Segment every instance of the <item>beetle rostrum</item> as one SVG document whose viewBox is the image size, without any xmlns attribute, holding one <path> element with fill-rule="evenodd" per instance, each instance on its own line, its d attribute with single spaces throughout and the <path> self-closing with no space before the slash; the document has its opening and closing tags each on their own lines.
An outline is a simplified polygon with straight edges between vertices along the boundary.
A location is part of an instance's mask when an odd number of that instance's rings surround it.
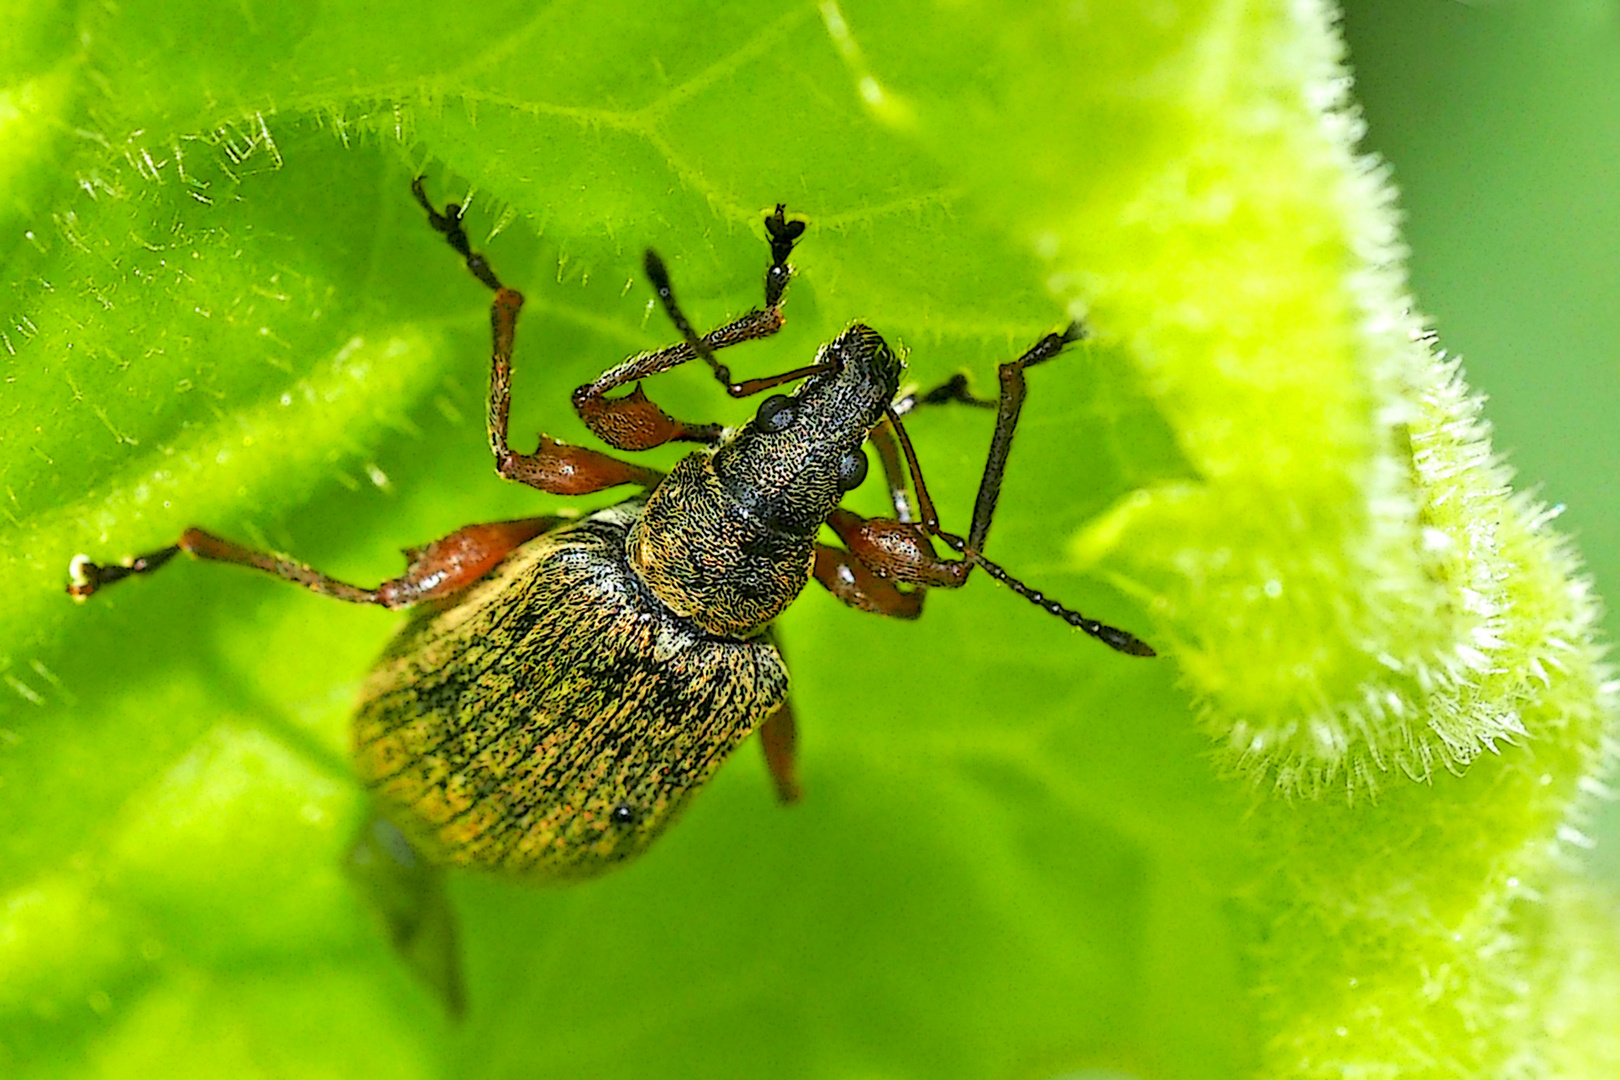
<svg viewBox="0 0 1620 1080">
<path fill-rule="evenodd" d="M 640 492 L 582 518 L 539 517 L 469 526 L 407 554 L 406 572 L 371 589 L 347 584 L 289 558 L 254 550 L 193 527 L 171 546 L 110 566 L 74 557 L 68 592 L 80 600 L 126 577 L 152 573 L 179 553 L 252 567 L 337 599 L 412 611 L 363 685 L 354 720 L 354 765 L 383 812 L 429 860 L 547 880 L 592 876 L 646 849 L 741 741 L 757 729 L 781 800 L 798 799 L 788 675 L 770 626 L 812 578 L 854 609 L 916 619 L 929 587 L 960 588 L 976 566 L 1045 610 L 1127 655 L 1154 655 L 1137 637 L 1079 614 L 1022 583 L 983 554 L 1025 392 L 1025 370 L 1054 358 L 1082 334 L 1078 326 L 1044 336 L 1020 358 L 1000 366 L 1001 395 L 993 403 L 973 397 L 961 375 L 926 394 L 899 395 L 903 363 L 875 329 L 856 323 L 822 347 L 811 364 L 773 376 L 736 382 L 718 352 L 780 330 L 792 249 L 806 228 L 779 205 L 764 220 L 772 258 L 764 276 L 764 306 L 701 336 L 684 318 L 662 259 L 647 251 L 644 269 L 682 341 L 628 358 L 572 393 L 573 407 L 592 432 L 617 451 L 640 451 L 676 440 L 697 445 L 667 473 L 543 435 L 534 453 L 515 452 L 508 443 L 513 351 L 523 295 L 505 285 L 467 239 L 460 205 L 433 206 L 419 177 L 411 186 L 429 221 L 493 295 L 488 437 L 499 475 L 553 494 L 585 495 L 628 484 Z M 942 529 L 901 417 L 944 401 L 994 408 L 997 423 L 967 536 Z M 677 420 L 646 396 L 641 381 L 694 359 L 703 361 L 732 398 L 768 392 L 749 421 L 735 428 Z M 865 519 L 839 505 L 868 476 L 867 444 L 876 449 L 894 516 Z M 821 540 L 828 527 L 842 545 Z"/>
</svg>

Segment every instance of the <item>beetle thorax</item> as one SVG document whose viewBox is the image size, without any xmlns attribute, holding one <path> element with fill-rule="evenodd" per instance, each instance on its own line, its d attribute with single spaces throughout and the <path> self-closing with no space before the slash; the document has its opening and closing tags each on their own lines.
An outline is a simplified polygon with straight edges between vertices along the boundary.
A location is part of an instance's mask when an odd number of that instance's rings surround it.
<svg viewBox="0 0 1620 1080">
<path fill-rule="evenodd" d="M 824 370 L 806 379 L 791 395 L 775 395 L 762 401 L 754 419 L 736 429 L 712 452 L 689 454 L 653 491 L 626 544 L 629 563 L 667 607 L 712 633 L 740 637 L 758 631 L 794 600 L 812 575 L 815 535 L 847 491 L 860 483 L 868 467 L 861 447 L 895 395 L 902 364 L 878 334 L 857 323 L 819 350 L 817 362 Z"/>
<path fill-rule="evenodd" d="M 810 577 L 813 560 L 813 536 L 785 533 L 758 519 L 721 484 L 710 454 L 699 452 L 682 459 L 651 495 L 626 541 L 629 564 L 669 610 L 688 618 L 708 633 L 732 637 L 747 636 L 769 623 L 798 596 Z"/>
</svg>

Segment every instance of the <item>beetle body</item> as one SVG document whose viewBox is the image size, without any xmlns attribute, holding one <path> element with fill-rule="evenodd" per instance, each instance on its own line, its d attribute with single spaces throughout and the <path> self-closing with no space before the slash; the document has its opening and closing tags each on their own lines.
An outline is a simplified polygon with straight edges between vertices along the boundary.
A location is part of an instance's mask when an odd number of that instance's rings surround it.
<svg viewBox="0 0 1620 1080">
<path fill-rule="evenodd" d="M 728 755 L 787 695 L 787 669 L 770 641 L 712 635 L 666 607 L 630 567 L 625 544 L 646 503 L 637 497 L 530 541 L 450 606 L 420 609 L 390 645 L 362 688 L 354 723 L 354 764 L 390 819 L 433 861 L 541 877 L 585 877 L 643 851 Z"/>
<path fill-rule="evenodd" d="M 960 375 L 928 394 L 898 396 L 902 364 L 876 331 L 856 323 L 820 350 L 812 365 L 737 383 L 715 352 L 776 333 L 791 269 L 786 260 L 805 225 L 787 219 L 781 204 L 764 220 L 772 257 L 764 279 L 765 304 L 700 337 L 679 311 L 662 261 L 648 251 L 644 267 L 683 342 L 629 358 L 573 393 L 573 408 L 593 432 L 616 450 L 643 450 L 676 440 L 702 445 L 666 473 L 544 436 L 534 454 L 518 453 L 508 443 L 513 347 L 522 294 L 504 285 L 468 241 L 456 203 L 437 211 L 417 179 L 412 188 L 435 228 L 493 295 L 488 437 L 500 476 L 556 495 L 577 496 L 635 484 L 643 493 L 581 519 L 542 517 L 469 526 L 408 554 L 407 572 L 371 589 L 347 584 L 287 557 L 258 551 L 192 527 L 172 546 L 108 566 L 73 558 L 68 592 L 80 600 L 126 577 L 154 572 L 179 553 L 252 567 L 334 599 L 415 611 L 363 685 L 354 723 L 354 765 L 385 813 L 431 861 L 540 878 L 588 877 L 645 850 L 741 740 L 758 728 L 780 798 L 797 799 L 787 673 L 768 628 L 813 577 L 851 608 L 892 617 L 917 618 L 927 588 L 959 588 L 975 566 L 1046 611 L 1125 654 L 1150 657 L 1154 651 L 1132 635 L 1078 614 L 1017 580 L 982 554 L 1025 392 L 1024 369 L 1054 358 L 1082 335 L 1078 325 L 1045 336 L 1016 360 L 999 365 L 1000 395 L 994 402 L 974 398 Z M 951 401 L 996 409 L 996 425 L 967 537 L 942 530 L 900 417 L 919 405 Z M 750 421 L 734 429 L 676 421 L 641 393 L 641 381 L 698 358 L 734 398 L 798 382 L 794 391 L 765 398 Z M 865 519 L 838 504 L 867 475 L 866 442 L 878 451 L 895 516 Z M 959 557 L 939 557 L 931 541 L 946 543 Z M 819 538 L 828 527 L 843 547 Z"/>
<path fill-rule="evenodd" d="M 492 573 L 445 604 L 423 605 L 388 648 L 362 690 L 354 724 L 355 767 L 396 825 L 434 861 L 539 877 L 587 877 L 644 850 L 726 758 L 786 697 L 788 677 L 779 653 L 762 630 L 811 580 L 815 533 L 848 487 L 849 464 L 896 393 L 901 365 L 878 334 L 857 325 L 821 351 L 835 372 L 812 378 L 712 449 L 690 453 L 652 491 L 532 539 L 506 556 Z"/>
</svg>

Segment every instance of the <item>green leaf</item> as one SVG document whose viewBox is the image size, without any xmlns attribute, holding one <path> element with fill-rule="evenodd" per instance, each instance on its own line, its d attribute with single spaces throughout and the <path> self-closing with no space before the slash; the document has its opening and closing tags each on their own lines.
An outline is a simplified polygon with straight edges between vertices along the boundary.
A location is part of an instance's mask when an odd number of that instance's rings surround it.
<svg viewBox="0 0 1620 1080">
<path fill-rule="evenodd" d="M 1600 904 L 1565 867 L 1614 709 L 1591 637 L 1594 604 L 1538 508 L 1510 494 L 1465 387 L 1409 313 L 1386 185 L 1352 150 L 1355 127 L 1328 13 L 1312 4 L 797 6 L 484 5 L 478 9 L 135 1 L 115 7 L 14 5 L 0 118 L 7 231 L 0 560 L 8 606 L 0 643 L 0 1063 L 9 1075 L 1047 1076 L 1091 1069 L 1155 1076 L 1610 1074 L 1618 964 Z M 407 186 L 421 170 L 437 198 L 467 198 L 473 241 L 528 299 L 519 333 L 513 430 L 587 442 L 566 394 L 625 355 L 672 339 L 638 269 L 644 246 L 659 248 L 694 322 L 706 326 L 759 302 L 764 211 L 781 201 L 808 219 L 783 334 L 732 361 L 750 376 L 788 369 L 856 317 L 908 348 L 911 378 L 926 387 L 962 369 L 987 393 L 997 364 L 1082 313 L 1095 340 L 1037 369 L 988 553 L 1025 580 L 1162 648 L 1156 663 L 1118 657 L 980 577 L 902 626 L 853 612 L 814 587 L 780 622 L 800 720 L 805 804 L 778 810 L 756 751 L 740 753 L 650 855 L 600 881 L 549 890 L 472 876 L 452 879 L 469 1002 L 459 1027 L 408 971 L 341 868 L 367 807 L 345 764 L 348 701 L 397 621 L 218 566 L 183 563 L 74 607 L 62 593 L 69 558 L 154 550 L 193 522 L 367 584 L 398 572 L 397 547 L 561 503 L 494 478 L 482 427 L 489 298 L 425 224 Z M 909 424 L 947 524 L 969 516 L 990 423 L 979 411 L 939 409 Z M 648 386 L 674 415 L 738 421 L 749 413 L 694 369 Z"/>
</svg>

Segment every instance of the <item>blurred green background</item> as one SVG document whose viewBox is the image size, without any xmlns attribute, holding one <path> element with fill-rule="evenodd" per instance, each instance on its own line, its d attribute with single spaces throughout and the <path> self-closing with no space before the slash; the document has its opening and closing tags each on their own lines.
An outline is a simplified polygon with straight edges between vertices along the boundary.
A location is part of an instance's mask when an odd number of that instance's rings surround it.
<svg viewBox="0 0 1620 1080">
<path fill-rule="evenodd" d="M 1610 609 L 1605 625 L 1612 640 L 1620 626 L 1613 604 L 1620 593 L 1620 271 L 1620 5 L 1608 0 L 1555 0 L 1467 4 L 1451 0 L 1353 0 L 1345 6 L 1344 29 L 1369 130 L 1363 146 L 1391 162 L 1403 209 L 1413 292 L 1448 352 L 1461 355 L 1470 384 L 1489 398 L 1486 414 L 1496 430 L 1496 447 L 1518 469 L 1518 488 L 1567 507 L 1560 528 L 1574 537 Z M 1620 809 L 1611 804 L 1602 815 L 1594 861 L 1604 878 L 1620 884 Z"/>
</svg>

